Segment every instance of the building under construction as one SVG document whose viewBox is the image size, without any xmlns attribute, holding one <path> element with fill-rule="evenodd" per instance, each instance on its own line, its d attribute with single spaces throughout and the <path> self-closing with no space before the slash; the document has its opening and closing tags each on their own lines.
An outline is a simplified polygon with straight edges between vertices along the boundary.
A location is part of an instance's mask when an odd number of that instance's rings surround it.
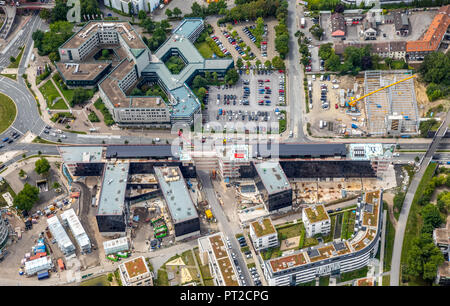
<svg viewBox="0 0 450 306">
<path fill-rule="evenodd" d="M 367 119 L 367 131 L 369 135 L 377 136 L 388 135 L 398 136 L 405 135 L 416 135 L 419 131 L 419 117 L 412 73 L 410 70 L 398 70 L 394 71 L 365 71 L 365 94 L 373 93 L 365 97 L 365 104 Z M 389 85 L 392 85 L 384 89 L 378 90 Z"/>
</svg>

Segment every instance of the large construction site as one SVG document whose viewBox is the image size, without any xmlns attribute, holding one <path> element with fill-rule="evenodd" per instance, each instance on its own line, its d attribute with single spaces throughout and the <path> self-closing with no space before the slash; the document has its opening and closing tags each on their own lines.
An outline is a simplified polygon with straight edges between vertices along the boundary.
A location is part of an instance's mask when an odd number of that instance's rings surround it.
<svg viewBox="0 0 450 306">
<path fill-rule="evenodd" d="M 310 109 L 308 116 L 311 134 L 317 136 L 335 137 L 336 135 L 345 136 L 394 136 L 417 135 L 419 131 L 419 117 L 414 82 L 415 75 L 409 70 L 387 71 L 377 70 L 379 71 L 366 71 L 363 76 L 352 77 L 348 76 L 332 76 L 327 79 L 322 77 L 318 78 L 314 76 L 309 81 Z"/>
</svg>

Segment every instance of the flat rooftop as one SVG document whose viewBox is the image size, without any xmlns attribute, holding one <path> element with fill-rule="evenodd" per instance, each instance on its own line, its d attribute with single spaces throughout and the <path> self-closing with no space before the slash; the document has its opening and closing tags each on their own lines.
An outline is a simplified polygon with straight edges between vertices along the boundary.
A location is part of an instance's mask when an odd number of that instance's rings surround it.
<svg viewBox="0 0 450 306">
<path fill-rule="evenodd" d="M 130 49 L 145 49 L 146 47 L 142 40 L 131 25 L 127 22 L 110 21 L 106 22 L 92 21 L 86 24 L 79 32 L 74 35 L 60 47 L 62 48 L 69 49 L 78 48 L 93 35 L 95 35 L 102 31 L 111 30 L 115 30 L 121 37 Z"/>
<path fill-rule="evenodd" d="M 314 223 L 323 221 L 330 220 L 329 216 L 325 209 L 324 205 L 320 204 L 321 205 L 316 205 L 312 207 L 310 207 L 304 208 L 305 213 L 310 223 Z"/>
<path fill-rule="evenodd" d="M 151 159 L 152 157 L 156 159 L 161 158 L 169 158 L 173 157 L 175 159 L 179 159 L 179 152 L 172 152 L 172 145 L 109 145 L 106 149 L 106 158 L 110 159 L 111 158 L 125 159 L 129 158 L 132 159 L 134 158 L 141 159 L 147 158 Z"/>
<path fill-rule="evenodd" d="M 179 168 L 180 167 L 154 167 L 154 171 L 167 204 L 174 223 L 178 223 L 187 220 L 198 218 L 197 212 L 190 195 L 187 186 Z"/>
<path fill-rule="evenodd" d="M 130 279 L 149 272 L 149 270 L 146 264 L 145 260 L 143 256 L 124 262 L 123 264 L 128 275 Z"/>
<path fill-rule="evenodd" d="M 221 235 L 221 233 L 210 236 L 209 239 L 213 252 L 215 256 L 225 284 L 225 286 L 238 286 L 237 278 L 235 273 L 225 245 Z"/>
<path fill-rule="evenodd" d="M 375 144 L 362 144 L 351 143 L 353 144 L 349 144 L 349 154 L 351 159 L 354 160 L 369 160 L 373 158 L 382 157 L 383 157 L 384 153 L 383 146 L 381 143 Z"/>
<path fill-rule="evenodd" d="M 262 162 L 264 163 L 255 164 L 255 167 L 265 187 L 269 194 L 274 194 L 283 191 L 291 189 L 290 184 L 284 172 L 281 167 L 281 165 L 277 162 Z"/>
<path fill-rule="evenodd" d="M 343 157 L 347 155 L 347 149 L 345 144 L 335 144 L 331 143 L 323 144 L 294 144 L 280 143 L 275 145 L 278 147 L 274 149 L 273 152 L 278 152 L 280 157 L 330 157 L 341 156 Z M 272 148 L 271 144 L 256 144 L 252 146 L 252 156 L 254 157 L 267 155 L 267 152 L 271 152 Z"/>
<path fill-rule="evenodd" d="M 129 168 L 129 163 L 107 163 L 105 166 L 99 203 L 97 215 L 121 215 L 124 209 L 125 195 L 128 174 Z"/>
<path fill-rule="evenodd" d="M 293 268 L 304 264 L 307 262 L 303 253 L 296 253 L 298 254 L 291 255 L 270 260 L 269 262 L 273 272 L 277 272 L 283 270 L 285 270 L 289 268 Z"/>
<path fill-rule="evenodd" d="M 111 65 L 110 63 L 67 63 L 57 62 L 56 65 L 57 69 L 63 76 L 64 80 L 68 81 L 72 80 L 76 81 L 81 80 L 92 80 L 96 79 L 99 75 Z"/>
<path fill-rule="evenodd" d="M 186 37 L 190 35 L 203 25 L 203 19 L 199 18 L 185 18 L 173 31 L 174 34 L 182 35 Z"/>
<path fill-rule="evenodd" d="M 63 159 L 65 163 L 82 162 L 87 163 L 98 162 L 102 162 L 102 158 L 103 146 L 59 146 L 58 148 L 59 152 Z"/>
<path fill-rule="evenodd" d="M 264 218 L 264 219 L 250 223 L 257 237 L 262 237 L 267 235 L 276 233 L 275 227 L 274 227 L 270 218 Z"/>
</svg>

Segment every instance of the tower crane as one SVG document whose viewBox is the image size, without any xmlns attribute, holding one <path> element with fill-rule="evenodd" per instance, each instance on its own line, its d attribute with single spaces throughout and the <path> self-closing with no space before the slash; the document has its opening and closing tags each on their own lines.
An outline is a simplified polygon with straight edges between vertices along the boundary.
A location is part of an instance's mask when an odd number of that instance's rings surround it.
<svg viewBox="0 0 450 306">
<path fill-rule="evenodd" d="M 359 98 L 354 98 L 348 102 L 348 104 L 350 107 L 354 107 L 358 101 L 359 101 L 373 94 L 383 90 L 400 83 L 413 78 L 417 77 L 417 75 L 415 74 L 413 75 L 388 85 L 380 88 L 367 94 L 366 94 Z"/>
</svg>

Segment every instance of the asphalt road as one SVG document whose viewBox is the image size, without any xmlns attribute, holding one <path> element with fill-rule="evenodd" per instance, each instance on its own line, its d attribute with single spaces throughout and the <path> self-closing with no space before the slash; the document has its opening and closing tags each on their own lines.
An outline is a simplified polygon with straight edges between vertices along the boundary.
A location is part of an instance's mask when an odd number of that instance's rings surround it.
<svg viewBox="0 0 450 306">
<path fill-rule="evenodd" d="M 286 62 L 287 70 L 286 68 L 287 76 L 287 91 L 289 107 L 289 122 L 288 129 L 293 131 L 293 137 L 288 141 L 312 142 L 305 135 L 303 131 L 303 124 L 302 120 L 304 115 L 305 97 L 303 87 L 304 72 L 300 64 L 300 57 L 297 39 L 294 35 L 298 29 L 297 27 L 299 16 L 297 16 L 296 2 L 292 1 L 289 2 L 287 23 L 289 31 L 289 51 Z M 289 130 L 287 132 L 289 135 Z"/>
<path fill-rule="evenodd" d="M 445 120 L 430 146 L 421 164 L 418 172 L 414 176 L 408 189 L 398 221 L 395 236 L 391 267 L 391 271 L 390 286 L 398 286 L 400 283 L 400 272 L 401 256 L 403 245 L 405 231 L 409 213 L 414 196 L 421 179 L 437 148 L 439 143 L 447 129 L 450 119 L 450 112 L 448 112 Z"/>
<path fill-rule="evenodd" d="M 218 202 L 211 180 L 209 173 L 205 171 L 197 170 L 198 177 L 202 184 L 204 193 L 205 193 L 211 208 L 213 214 L 216 218 L 218 222 L 220 230 L 224 233 L 224 235 L 229 237 L 232 247 L 234 253 L 236 254 L 238 263 L 241 268 L 245 281 L 247 285 L 253 285 L 253 282 L 251 282 L 251 278 L 248 271 L 245 260 L 242 256 L 242 254 L 240 251 L 240 247 L 235 236 L 237 234 L 243 231 L 236 232 L 233 228 L 230 223 L 227 219 L 222 208 Z"/>
</svg>

